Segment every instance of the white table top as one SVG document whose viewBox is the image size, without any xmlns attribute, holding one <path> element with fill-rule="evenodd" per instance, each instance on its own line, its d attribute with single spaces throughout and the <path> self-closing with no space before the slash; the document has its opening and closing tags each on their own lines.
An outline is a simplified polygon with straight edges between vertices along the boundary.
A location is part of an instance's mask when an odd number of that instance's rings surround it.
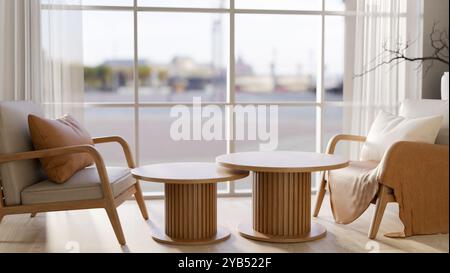
<svg viewBox="0 0 450 273">
<path fill-rule="evenodd" d="M 131 171 L 133 177 L 145 181 L 161 183 L 178 184 L 199 184 L 216 183 L 237 180 L 247 177 L 249 175 L 248 171 L 238 170 L 233 170 L 218 166 L 214 163 L 188 162 L 182 162 L 178 163 L 170 163 L 149 165 L 136 168 Z"/>
<path fill-rule="evenodd" d="M 232 169 L 239 170 L 269 172 L 280 172 L 284 173 L 293 172 L 313 172 L 338 169 L 346 167 L 349 165 L 349 161 L 339 156 L 333 155 L 306 152 L 280 151 L 276 151 L 272 152 L 254 152 L 236 153 L 218 156 L 216 159 L 216 163 L 220 166 Z"/>
</svg>

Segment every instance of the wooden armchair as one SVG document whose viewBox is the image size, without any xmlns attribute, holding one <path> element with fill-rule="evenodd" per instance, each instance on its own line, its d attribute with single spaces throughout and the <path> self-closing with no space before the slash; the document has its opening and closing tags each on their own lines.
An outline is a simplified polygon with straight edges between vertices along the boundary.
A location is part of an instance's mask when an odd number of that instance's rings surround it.
<svg viewBox="0 0 450 273">
<path fill-rule="evenodd" d="M 116 136 L 97 138 L 92 139 L 97 144 L 116 142 L 121 146 L 128 164 L 128 168 L 106 167 L 102 157 L 95 147 L 91 145 L 81 145 L 34 151 L 28 131 L 28 125 L 27 118 L 29 114 L 42 115 L 42 111 L 36 105 L 29 102 L 0 102 L 0 158 L 0 172 L 1 176 L 0 193 L 0 222 L 5 215 L 31 213 L 32 217 L 41 212 L 104 208 L 109 218 L 118 241 L 122 245 L 127 244 L 125 239 L 116 208 L 128 199 L 134 195 L 144 219 L 149 219 L 139 182 L 132 178 L 130 171 L 135 165 L 129 146 L 123 138 Z M 56 184 L 47 180 L 43 175 L 38 160 L 40 158 L 57 156 L 69 153 L 87 153 L 92 157 L 95 163 L 95 167 L 86 168 L 78 172 L 64 184 Z"/>
<path fill-rule="evenodd" d="M 448 227 L 448 186 L 449 172 L 448 121 L 448 102 L 441 101 L 421 100 L 419 101 L 405 101 L 401 107 L 400 112 L 400 116 L 413 117 L 428 116 L 442 114 L 446 115 L 444 124 L 439 136 L 436 144 L 429 144 L 409 142 L 399 142 L 390 147 L 379 166 L 377 175 L 379 182 L 379 188 L 378 193 L 373 201 L 376 205 L 376 209 L 371 224 L 369 231 L 369 238 L 373 240 L 376 236 L 387 204 L 391 202 L 397 202 L 396 197 L 403 201 L 403 197 L 407 195 L 412 196 L 411 191 L 408 187 L 408 183 L 414 181 L 421 186 L 422 195 L 432 199 L 439 192 L 447 193 L 447 206 L 443 205 L 437 209 L 443 215 L 447 215 L 437 220 L 433 220 L 436 227 L 436 232 L 440 233 L 444 226 Z M 343 141 L 360 142 L 365 142 L 367 138 L 363 136 L 345 135 L 337 135 L 330 140 L 327 149 L 327 153 L 334 154 L 337 144 Z M 317 217 L 319 213 L 326 191 L 329 176 L 324 172 L 319 189 L 313 216 Z M 421 226 L 422 219 L 412 219 L 411 222 L 417 226 Z M 421 210 L 426 209 L 431 213 L 434 208 L 421 208 Z M 412 231 L 405 227 L 405 232 L 412 233 Z M 420 227 L 415 233 L 421 234 Z M 410 213 L 409 217 L 415 217 L 414 213 Z"/>
</svg>

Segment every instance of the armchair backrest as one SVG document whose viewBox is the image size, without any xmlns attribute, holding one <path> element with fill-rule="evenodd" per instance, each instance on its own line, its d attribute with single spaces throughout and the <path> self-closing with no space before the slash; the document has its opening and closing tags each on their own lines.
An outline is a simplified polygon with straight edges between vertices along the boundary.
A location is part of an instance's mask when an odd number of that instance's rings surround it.
<svg viewBox="0 0 450 273">
<path fill-rule="evenodd" d="M 400 116 L 411 118 L 417 118 L 421 117 L 442 115 L 444 116 L 444 120 L 443 124 L 436 141 L 436 144 L 449 145 L 449 101 L 437 100 L 407 100 L 402 103 L 399 112 Z"/>
<path fill-rule="evenodd" d="M 25 101 L 16 101 L 14 102 L 0 102 L 0 154 L 7 154 L 20 152 L 33 151 L 33 145 L 29 134 L 28 119 L 28 114 L 43 116 L 43 112 L 40 107 L 33 103 Z M 8 206 L 21 204 L 21 192 L 26 187 L 43 180 L 42 172 L 38 160 L 28 160 L 26 161 L 19 161 L 6 163 L 0 165 L 0 172 L 1 182 L 5 199 L 5 202 Z"/>
</svg>

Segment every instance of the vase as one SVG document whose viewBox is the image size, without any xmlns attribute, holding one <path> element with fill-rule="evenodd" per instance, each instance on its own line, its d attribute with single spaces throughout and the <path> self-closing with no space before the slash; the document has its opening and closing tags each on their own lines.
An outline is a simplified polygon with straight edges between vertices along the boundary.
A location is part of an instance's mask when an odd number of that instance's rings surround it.
<svg viewBox="0 0 450 273">
<path fill-rule="evenodd" d="M 449 100 L 449 72 L 445 72 L 443 76 L 442 75 L 441 84 L 441 96 L 442 100 Z"/>
</svg>

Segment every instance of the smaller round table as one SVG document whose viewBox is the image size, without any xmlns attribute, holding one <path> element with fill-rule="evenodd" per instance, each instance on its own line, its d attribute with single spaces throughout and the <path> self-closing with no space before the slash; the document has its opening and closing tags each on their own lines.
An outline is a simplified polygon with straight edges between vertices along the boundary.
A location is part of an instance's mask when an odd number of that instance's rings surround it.
<svg viewBox="0 0 450 273">
<path fill-rule="evenodd" d="M 213 163 L 168 163 L 144 166 L 131 170 L 133 177 L 144 181 L 161 183 L 165 183 L 165 232 L 157 228 L 153 229 L 153 239 L 158 242 L 170 244 L 205 244 L 221 242 L 229 238 L 230 234 L 227 230 L 217 227 L 217 183 L 238 180 L 247 177 L 250 173 L 247 171 L 232 170 L 217 166 Z"/>
</svg>

